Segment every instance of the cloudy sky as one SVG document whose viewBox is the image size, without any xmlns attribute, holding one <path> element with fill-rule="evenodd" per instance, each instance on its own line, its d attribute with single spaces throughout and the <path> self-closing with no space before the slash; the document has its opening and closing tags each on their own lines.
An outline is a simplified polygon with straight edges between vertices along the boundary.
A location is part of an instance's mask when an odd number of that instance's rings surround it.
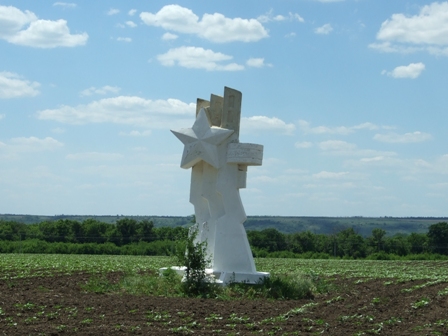
<svg viewBox="0 0 448 336">
<path fill-rule="evenodd" d="M 243 92 L 241 132 L 240 141 L 265 145 L 262 167 L 249 167 L 247 186 L 241 193 L 247 215 L 349 216 L 448 216 L 448 2 L 367 0 L 213 1 L 84 1 L 64 2 L 25 0 L 1 0 L 0 8 L 0 213 L 40 214 L 189 215 L 194 212 L 189 200 L 190 171 L 179 168 L 184 145 L 169 131 L 193 126 L 196 98 L 208 99 L 211 93 L 222 95 L 225 85 Z"/>
</svg>

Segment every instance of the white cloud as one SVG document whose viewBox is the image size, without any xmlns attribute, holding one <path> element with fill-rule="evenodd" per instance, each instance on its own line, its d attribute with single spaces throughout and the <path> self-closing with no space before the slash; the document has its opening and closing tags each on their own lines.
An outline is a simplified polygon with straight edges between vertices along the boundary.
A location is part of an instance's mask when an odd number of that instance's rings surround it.
<svg viewBox="0 0 448 336">
<path fill-rule="evenodd" d="M 392 53 L 396 52 L 397 53 L 407 54 L 414 53 L 414 52 L 424 50 L 423 48 L 400 45 L 396 45 L 389 42 L 383 42 L 381 43 L 375 43 L 369 44 L 369 48 L 374 49 L 381 52 Z"/>
<path fill-rule="evenodd" d="M 426 141 L 431 139 L 432 137 L 430 134 L 418 131 L 412 133 L 398 134 L 394 133 L 382 134 L 375 134 L 374 138 L 373 139 L 381 142 L 394 143 L 416 143 Z"/>
<path fill-rule="evenodd" d="M 407 66 L 401 66 L 397 67 L 393 70 L 391 72 L 383 71 L 382 74 L 386 74 L 394 78 L 409 78 L 414 79 L 420 76 L 420 75 L 425 68 L 424 64 L 420 62 L 421 63 L 412 63 Z"/>
<path fill-rule="evenodd" d="M 319 144 L 320 149 L 324 151 L 328 151 L 348 154 L 346 153 L 352 154 L 357 147 L 355 144 L 349 143 L 345 141 L 337 140 L 327 140 L 329 141 L 324 141 Z"/>
<path fill-rule="evenodd" d="M 178 65 L 187 68 L 204 69 L 210 71 L 236 71 L 243 70 L 244 66 L 234 63 L 224 64 L 219 64 L 220 62 L 227 61 L 234 57 L 207 49 L 196 47 L 188 47 L 184 46 L 170 50 L 166 53 L 157 56 L 157 58 L 162 65 L 167 66 L 171 66 Z"/>
<path fill-rule="evenodd" d="M 310 142 L 296 142 L 294 146 L 297 148 L 301 149 L 304 148 L 309 148 L 313 146 L 314 145 Z"/>
<path fill-rule="evenodd" d="M 315 33 L 318 34 L 326 35 L 330 33 L 333 29 L 331 25 L 332 24 L 327 23 L 322 26 L 315 29 Z"/>
<path fill-rule="evenodd" d="M 132 38 L 126 37 L 119 37 L 118 36 L 117 41 L 122 42 L 132 42 Z"/>
<path fill-rule="evenodd" d="M 126 132 L 120 132 L 119 135 L 122 136 L 140 137 L 144 137 L 152 135 L 151 134 L 151 130 L 140 131 L 136 130 L 133 130 L 128 133 Z"/>
<path fill-rule="evenodd" d="M 137 11 L 136 9 L 132 9 L 128 11 L 128 15 L 131 16 L 135 15 Z"/>
<path fill-rule="evenodd" d="M 251 58 L 246 61 L 246 65 L 250 67 L 258 67 L 258 68 L 267 66 L 271 67 L 272 65 L 273 64 L 268 64 L 264 63 L 264 58 Z"/>
<path fill-rule="evenodd" d="M 162 35 L 162 40 L 174 40 L 178 38 L 178 36 L 174 34 L 167 32 Z"/>
<path fill-rule="evenodd" d="M 0 120 L 1 120 L 6 116 L 4 114 L 0 114 Z"/>
<path fill-rule="evenodd" d="M 448 47 L 428 47 L 427 50 L 430 54 L 437 56 L 448 56 Z"/>
<path fill-rule="evenodd" d="M 78 5 L 75 3 L 58 2 L 56 2 L 52 4 L 54 5 L 52 6 L 59 6 L 65 8 L 74 8 Z"/>
<path fill-rule="evenodd" d="M 11 36 L 14 36 L 24 26 L 29 24 L 34 21 L 38 19 L 35 14 L 27 10 L 23 12 L 17 8 L 12 6 L 0 6 L 0 38 L 6 39 Z"/>
<path fill-rule="evenodd" d="M 14 151 L 27 152 L 33 152 L 49 150 L 53 150 L 59 148 L 63 146 L 63 144 L 57 140 L 51 137 L 47 137 L 43 139 L 40 139 L 36 137 L 16 137 L 18 138 L 13 138 L 9 141 L 7 146 Z"/>
<path fill-rule="evenodd" d="M 118 87 L 110 86 L 107 85 L 100 88 L 92 87 L 91 87 L 80 92 L 80 96 L 90 96 L 94 94 L 98 94 L 103 95 L 110 93 L 117 93 L 122 89 Z"/>
<path fill-rule="evenodd" d="M 241 120 L 241 127 L 243 131 L 249 133 L 249 132 L 268 131 L 279 132 L 285 134 L 292 134 L 295 130 L 294 124 L 289 123 L 289 124 L 278 118 L 274 117 L 270 118 L 265 116 L 254 116 L 252 117 L 243 117 Z"/>
<path fill-rule="evenodd" d="M 39 90 L 40 84 L 37 82 L 32 82 L 23 79 L 18 75 L 14 73 L 8 72 L 0 72 L 0 99 L 14 98 L 19 97 L 31 97 L 35 96 L 39 94 Z"/>
<path fill-rule="evenodd" d="M 69 160 L 84 161 L 112 161 L 117 160 L 123 158 L 123 155 L 118 153 L 111 153 L 91 152 L 86 152 L 82 153 L 68 154 L 65 158 Z"/>
<path fill-rule="evenodd" d="M 264 23 L 272 21 L 276 21 L 279 22 L 288 20 L 291 21 L 305 22 L 305 20 L 299 14 L 290 12 L 289 11 L 288 16 L 280 15 L 273 15 L 273 11 L 271 10 L 265 14 L 258 17 L 257 20 L 260 22 Z"/>
<path fill-rule="evenodd" d="M 304 22 L 306 21 L 298 14 L 296 13 L 289 13 L 290 18 L 291 18 L 303 23 Z"/>
<path fill-rule="evenodd" d="M 361 156 L 370 159 L 374 157 L 389 157 L 397 155 L 393 152 L 380 151 L 368 149 L 361 149 L 355 144 L 344 141 L 338 140 L 327 140 L 319 143 L 319 148 L 326 154 L 341 156 Z"/>
<path fill-rule="evenodd" d="M 303 120 L 299 120 L 298 123 L 299 127 L 302 131 L 306 133 L 317 134 L 336 134 L 345 135 L 350 134 L 357 130 L 365 129 L 370 130 L 374 130 L 380 128 L 376 125 L 368 122 L 353 126 L 349 127 L 343 126 L 331 127 L 323 126 L 311 127 L 309 122 Z"/>
<path fill-rule="evenodd" d="M 58 134 L 60 134 L 65 133 L 65 129 L 59 127 L 55 127 L 57 128 L 52 129 L 52 132 Z"/>
<path fill-rule="evenodd" d="M 376 37 L 382 43 L 373 43 L 369 47 L 385 52 L 400 52 L 405 53 L 414 52 L 420 50 L 427 50 L 430 54 L 448 55 L 448 2 L 434 3 L 421 7 L 419 14 L 412 16 L 407 16 L 404 14 L 394 14 L 387 20 L 382 23 Z"/>
<path fill-rule="evenodd" d="M 38 19 L 36 15 L 28 10 L 24 12 L 12 6 L 0 6 L 0 38 L 14 44 L 40 48 L 71 47 L 85 44 L 88 38 L 88 33 L 76 34 L 71 34 L 67 25 L 67 21 L 61 19 L 55 21 Z"/>
<path fill-rule="evenodd" d="M 126 21 L 126 25 L 129 27 L 133 28 L 137 27 L 137 23 L 136 25 L 133 21 Z"/>
<path fill-rule="evenodd" d="M 150 26 L 162 27 L 163 29 L 185 34 L 193 34 L 213 42 L 222 43 L 238 41 L 245 42 L 253 42 L 268 37 L 268 33 L 260 22 L 255 19 L 228 18 L 219 13 L 209 14 L 204 14 L 201 20 L 192 10 L 178 5 L 168 5 L 163 7 L 158 13 L 141 12 L 140 17 L 144 23 Z"/>
<path fill-rule="evenodd" d="M 101 123 L 110 123 L 132 125 L 141 127 L 160 128 L 181 127 L 193 120 L 195 113 L 196 105 L 192 103 L 188 104 L 176 99 L 158 100 L 149 100 L 134 96 L 120 96 L 113 98 L 107 98 L 94 101 L 86 105 L 80 105 L 73 107 L 64 105 L 55 109 L 49 109 L 37 112 L 38 119 L 45 120 L 52 120 L 63 123 L 72 124 Z"/>
<path fill-rule="evenodd" d="M 109 14 L 109 16 L 118 14 L 120 11 L 119 9 L 111 8 L 110 8 L 107 13 L 108 16 Z"/>
<path fill-rule="evenodd" d="M 312 175 L 313 178 L 318 179 L 337 179 L 346 178 L 349 174 L 349 172 L 334 172 L 322 171 L 318 173 Z"/>
<path fill-rule="evenodd" d="M 371 130 L 375 130 L 379 128 L 378 126 L 369 122 L 367 122 L 357 125 L 351 127 L 351 129 L 355 130 L 364 129 Z M 388 128 L 386 127 L 382 126 L 384 127 L 382 128 Z"/>
<path fill-rule="evenodd" d="M 27 46 L 42 48 L 69 47 L 84 45 L 88 38 L 87 33 L 77 34 L 71 35 L 66 21 L 61 19 L 56 21 L 44 20 L 39 20 L 32 22 L 26 30 L 19 31 L 14 35 L 5 39 L 10 43 Z"/>
</svg>

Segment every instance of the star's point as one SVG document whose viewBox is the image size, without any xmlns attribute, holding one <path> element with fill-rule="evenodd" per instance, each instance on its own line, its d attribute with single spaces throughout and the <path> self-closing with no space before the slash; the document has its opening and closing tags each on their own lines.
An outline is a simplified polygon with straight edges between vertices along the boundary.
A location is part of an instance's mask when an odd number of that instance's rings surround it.
<svg viewBox="0 0 448 336">
<path fill-rule="evenodd" d="M 219 127 L 211 126 L 207 116 L 205 110 L 201 109 L 198 114 L 197 118 L 192 127 L 193 128 L 182 129 L 178 131 L 171 131 L 185 145 L 181 163 L 181 167 L 187 169 L 193 166 L 202 160 L 208 163 L 214 167 L 219 168 L 218 146 L 235 131 Z"/>
</svg>

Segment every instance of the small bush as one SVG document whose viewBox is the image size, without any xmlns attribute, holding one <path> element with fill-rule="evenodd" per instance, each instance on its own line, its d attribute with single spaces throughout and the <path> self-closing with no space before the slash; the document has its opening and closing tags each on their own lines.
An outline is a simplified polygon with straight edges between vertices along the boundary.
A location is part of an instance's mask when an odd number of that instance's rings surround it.
<svg viewBox="0 0 448 336">
<path fill-rule="evenodd" d="M 206 270 L 210 265 L 211 260 L 207 253 L 207 242 L 196 242 L 197 230 L 191 230 L 189 236 L 184 241 L 179 243 L 176 256 L 178 260 L 178 264 L 185 267 L 185 273 L 182 285 L 183 291 L 186 296 L 195 296 L 208 297 L 215 296 L 215 294 L 218 289 L 216 284 L 210 281 L 206 274 Z"/>
</svg>

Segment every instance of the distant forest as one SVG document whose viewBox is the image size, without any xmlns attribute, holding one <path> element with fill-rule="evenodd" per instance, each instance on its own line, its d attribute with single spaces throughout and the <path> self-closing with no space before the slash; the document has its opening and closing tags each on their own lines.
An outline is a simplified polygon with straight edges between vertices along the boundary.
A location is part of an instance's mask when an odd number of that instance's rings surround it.
<svg viewBox="0 0 448 336">
<path fill-rule="evenodd" d="M 373 229 L 378 228 L 385 230 L 388 237 L 397 234 L 426 233 L 430 225 L 441 222 L 448 222 L 448 217 L 364 217 L 360 216 L 344 217 L 304 217 L 282 216 L 249 216 L 244 224 L 247 231 L 273 228 L 283 233 L 294 233 L 308 231 L 317 234 L 333 234 L 339 231 L 349 228 L 353 228 L 356 232 L 364 237 L 371 235 Z M 147 220 L 153 222 L 155 227 L 167 227 L 188 226 L 194 216 L 125 216 L 121 215 L 111 216 L 92 216 L 70 215 L 41 216 L 31 215 L 0 214 L 0 220 L 18 222 L 26 224 L 36 224 L 42 222 L 51 222 L 63 219 L 72 220 L 82 222 L 88 219 L 92 219 L 109 224 L 115 224 L 119 219 L 128 218 L 138 221 Z"/>
<path fill-rule="evenodd" d="M 397 219 L 388 217 L 375 219 L 358 217 L 338 218 L 294 217 L 250 217 L 246 224 L 248 239 L 255 257 L 305 258 L 386 259 L 448 259 L 448 222 L 424 218 Z M 14 215 L 4 215 L 0 220 L 0 253 L 52 253 L 75 254 L 154 255 L 174 255 L 179 242 L 186 238 L 194 217 L 174 217 L 130 218 L 118 216 L 114 222 L 101 221 L 96 217 L 79 220 L 72 218 L 53 218 L 28 224 L 6 217 Z M 303 230 L 285 230 L 288 221 L 296 220 L 292 226 Z M 419 227 L 418 232 L 409 232 L 409 227 Z M 368 234 L 362 234 L 367 227 L 371 230 Z M 173 225 L 160 226 L 164 221 Z M 393 235 L 387 230 L 393 228 Z"/>
</svg>

